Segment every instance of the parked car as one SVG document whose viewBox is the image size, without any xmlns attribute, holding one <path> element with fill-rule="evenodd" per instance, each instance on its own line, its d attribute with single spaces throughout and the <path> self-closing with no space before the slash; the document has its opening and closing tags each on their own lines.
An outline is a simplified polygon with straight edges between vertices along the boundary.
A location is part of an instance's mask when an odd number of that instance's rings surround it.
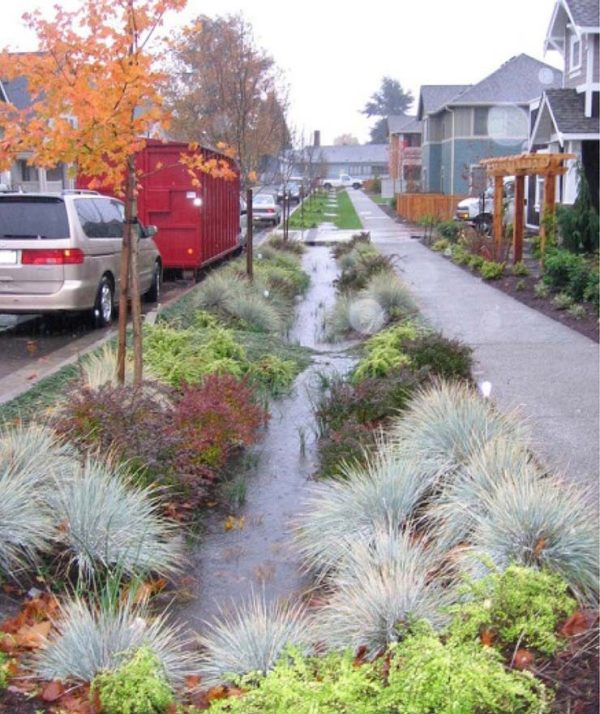
<svg viewBox="0 0 600 714">
<path fill-rule="evenodd" d="M 300 186 L 298 183 L 291 181 L 280 185 L 277 192 L 277 202 L 279 203 L 283 202 L 284 194 L 288 195 L 290 200 L 296 203 L 300 203 Z"/>
<path fill-rule="evenodd" d="M 0 194 L 0 313 L 51 313 L 63 311 L 91 311 L 97 326 L 106 326 L 112 321 L 119 284 L 120 261 L 124 221 L 124 204 L 119 200 L 90 191 L 66 191 L 62 194 L 44 193 Z M 140 290 L 149 301 L 158 301 L 162 278 L 162 260 L 152 237 L 157 232 L 154 226 L 144 227 L 138 224 Z"/>
<path fill-rule="evenodd" d="M 264 193 L 266 194 L 258 194 L 253 196 L 252 208 L 253 212 L 253 223 L 271 223 L 275 226 L 280 222 L 281 214 L 281 209 L 278 205 L 273 195 Z"/>
<path fill-rule="evenodd" d="M 341 173 L 338 178 L 327 178 L 323 180 L 322 185 L 324 189 L 339 188 L 347 188 L 351 187 L 355 189 L 360 189 L 364 185 L 361 179 L 354 178 L 348 174 Z"/>
<path fill-rule="evenodd" d="M 493 186 L 488 186 L 480 196 L 467 198 L 458 203 L 454 217 L 458 220 L 471 223 L 488 234 L 491 230 L 493 220 L 494 190 Z M 504 188 L 504 200 L 505 208 L 504 221 L 506 222 L 511 214 L 511 210 L 514 212 L 514 207 L 511 209 L 514 194 L 514 179 L 511 177 L 506 177 L 503 182 Z"/>
</svg>

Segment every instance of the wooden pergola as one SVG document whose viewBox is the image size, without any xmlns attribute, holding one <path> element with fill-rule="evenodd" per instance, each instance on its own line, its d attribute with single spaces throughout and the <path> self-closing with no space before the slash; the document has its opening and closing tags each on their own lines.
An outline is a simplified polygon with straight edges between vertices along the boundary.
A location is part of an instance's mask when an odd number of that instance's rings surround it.
<svg viewBox="0 0 600 714">
<path fill-rule="evenodd" d="M 543 257 L 546 238 L 546 221 L 555 215 L 556 193 L 556 176 L 565 174 L 569 168 L 563 165 L 565 161 L 577 158 L 574 153 L 522 153 L 524 154 L 490 158 L 480 161 L 486 168 L 487 174 L 494 177 L 493 236 L 499 248 L 503 235 L 503 177 L 515 176 L 513 239 L 513 263 L 521 261 L 523 256 L 524 210 L 525 203 L 524 180 L 526 175 L 540 175 L 544 177 L 544 194 L 540 225 L 541 247 Z"/>
</svg>

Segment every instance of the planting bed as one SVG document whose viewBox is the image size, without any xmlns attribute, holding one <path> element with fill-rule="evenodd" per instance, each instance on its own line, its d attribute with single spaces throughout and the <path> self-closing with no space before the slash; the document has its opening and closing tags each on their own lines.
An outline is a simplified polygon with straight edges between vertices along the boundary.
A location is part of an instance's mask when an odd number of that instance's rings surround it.
<svg viewBox="0 0 600 714">
<path fill-rule="evenodd" d="M 516 414 L 502 414 L 471 383 L 471 349 L 428 328 L 390 262 L 375 251 L 364 235 L 330 252 L 327 247 L 312 247 L 302 257 L 303 274 L 285 245 L 258 250 L 255 285 L 240 278 L 238 264 L 207 281 L 146 335 L 148 376 L 154 379 L 140 392 L 99 385 L 114 368 L 101 361 L 83 370 L 88 382 L 61 404 L 57 424 L 69 447 L 44 433 L 27 433 L 38 448 L 20 452 L 7 432 L 0 433 L 0 487 L 26 518 L 14 525 L 23 542 L 9 540 L 0 566 L 7 575 L 17 564 L 40 589 L 17 614 L 2 624 L 0 673 L 27 675 L 10 683 L 71 712 L 141 714 L 176 712 L 174 690 L 183 714 L 206 710 L 233 714 L 335 712 L 374 714 L 597 712 L 597 636 L 598 554 L 594 515 L 580 493 L 548 473 L 532 453 L 526 427 Z M 0 692 L 0 711 L 35 712 L 13 691 Z M 98 461 L 93 445 L 111 449 L 111 460 Z M 75 586 L 79 596 L 58 608 L 67 588 Z M 167 602 L 178 632 L 159 615 Z M 33 654 L 38 680 L 32 680 L 25 657 Z M 24 489 L 11 494 L 5 479 Z M 33 504 L 18 494 L 36 494 Z M 26 529 L 35 516 L 40 528 Z M 90 655 L 103 651 L 102 663 Z"/>
</svg>

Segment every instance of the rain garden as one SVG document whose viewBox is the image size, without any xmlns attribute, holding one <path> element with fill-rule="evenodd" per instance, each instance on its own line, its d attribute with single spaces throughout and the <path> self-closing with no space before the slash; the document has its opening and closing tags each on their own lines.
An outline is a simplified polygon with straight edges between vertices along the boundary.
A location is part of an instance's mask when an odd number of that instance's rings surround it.
<svg viewBox="0 0 600 714">
<path fill-rule="evenodd" d="M 595 696 L 598 549 L 595 512 L 586 494 L 546 468 L 533 449 L 523 417 L 497 410 L 488 390 L 472 381 L 472 349 L 429 328 L 391 260 L 379 254 L 365 233 L 345 243 L 310 247 L 274 236 L 256 250 L 254 279 L 249 281 L 239 260 L 217 269 L 144 331 L 145 381 L 139 388 L 114 384 L 115 356 L 110 345 L 83 361 L 48 407 L 5 420 L 0 433 L 0 573 L 7 613 L 0 627 L 0 688 L 22 698 L 13 710 L 129 714 L 216 712 L 335 712 L 389 714 L 574 711 Z"/>
</svg>

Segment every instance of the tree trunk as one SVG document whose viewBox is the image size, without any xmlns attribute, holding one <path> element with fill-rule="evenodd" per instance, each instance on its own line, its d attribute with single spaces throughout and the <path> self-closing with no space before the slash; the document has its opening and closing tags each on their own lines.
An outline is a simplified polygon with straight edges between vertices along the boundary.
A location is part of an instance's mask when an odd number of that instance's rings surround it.
<svg viewBox="0 0 600 714">
<path fill-rule="evenodd" d="M 142 323 L 140 286 L 139 281 L 139 229 L 137 221 L 137 202 L 135 194 L 135 168 L 134 157 L 130 157 L 128 164 L 128 179 L 131 173 L 133 187 L 130 212 L 131 218 L 131 267 L 130 284 L 132 313 L 133 343 L 134 371 L 133 382 L 136 386 L 141 384 L 143 373 Z"/>
<path fill-rule="evenodd" d="M 130 164 L 128 160 L 125 193 L 125 216 L 119 278 L 119 309 L 118 332 L 117 367 L 117 380 L 119 385 L 123 385 L 125 381 L 125 371 L 127 344 L 127 330 L 129 287 L 129 278 L 131 270 L 132 217 L 132 211 L 135 187 L 135 174 L 130 171 Z"/>
</svg>

